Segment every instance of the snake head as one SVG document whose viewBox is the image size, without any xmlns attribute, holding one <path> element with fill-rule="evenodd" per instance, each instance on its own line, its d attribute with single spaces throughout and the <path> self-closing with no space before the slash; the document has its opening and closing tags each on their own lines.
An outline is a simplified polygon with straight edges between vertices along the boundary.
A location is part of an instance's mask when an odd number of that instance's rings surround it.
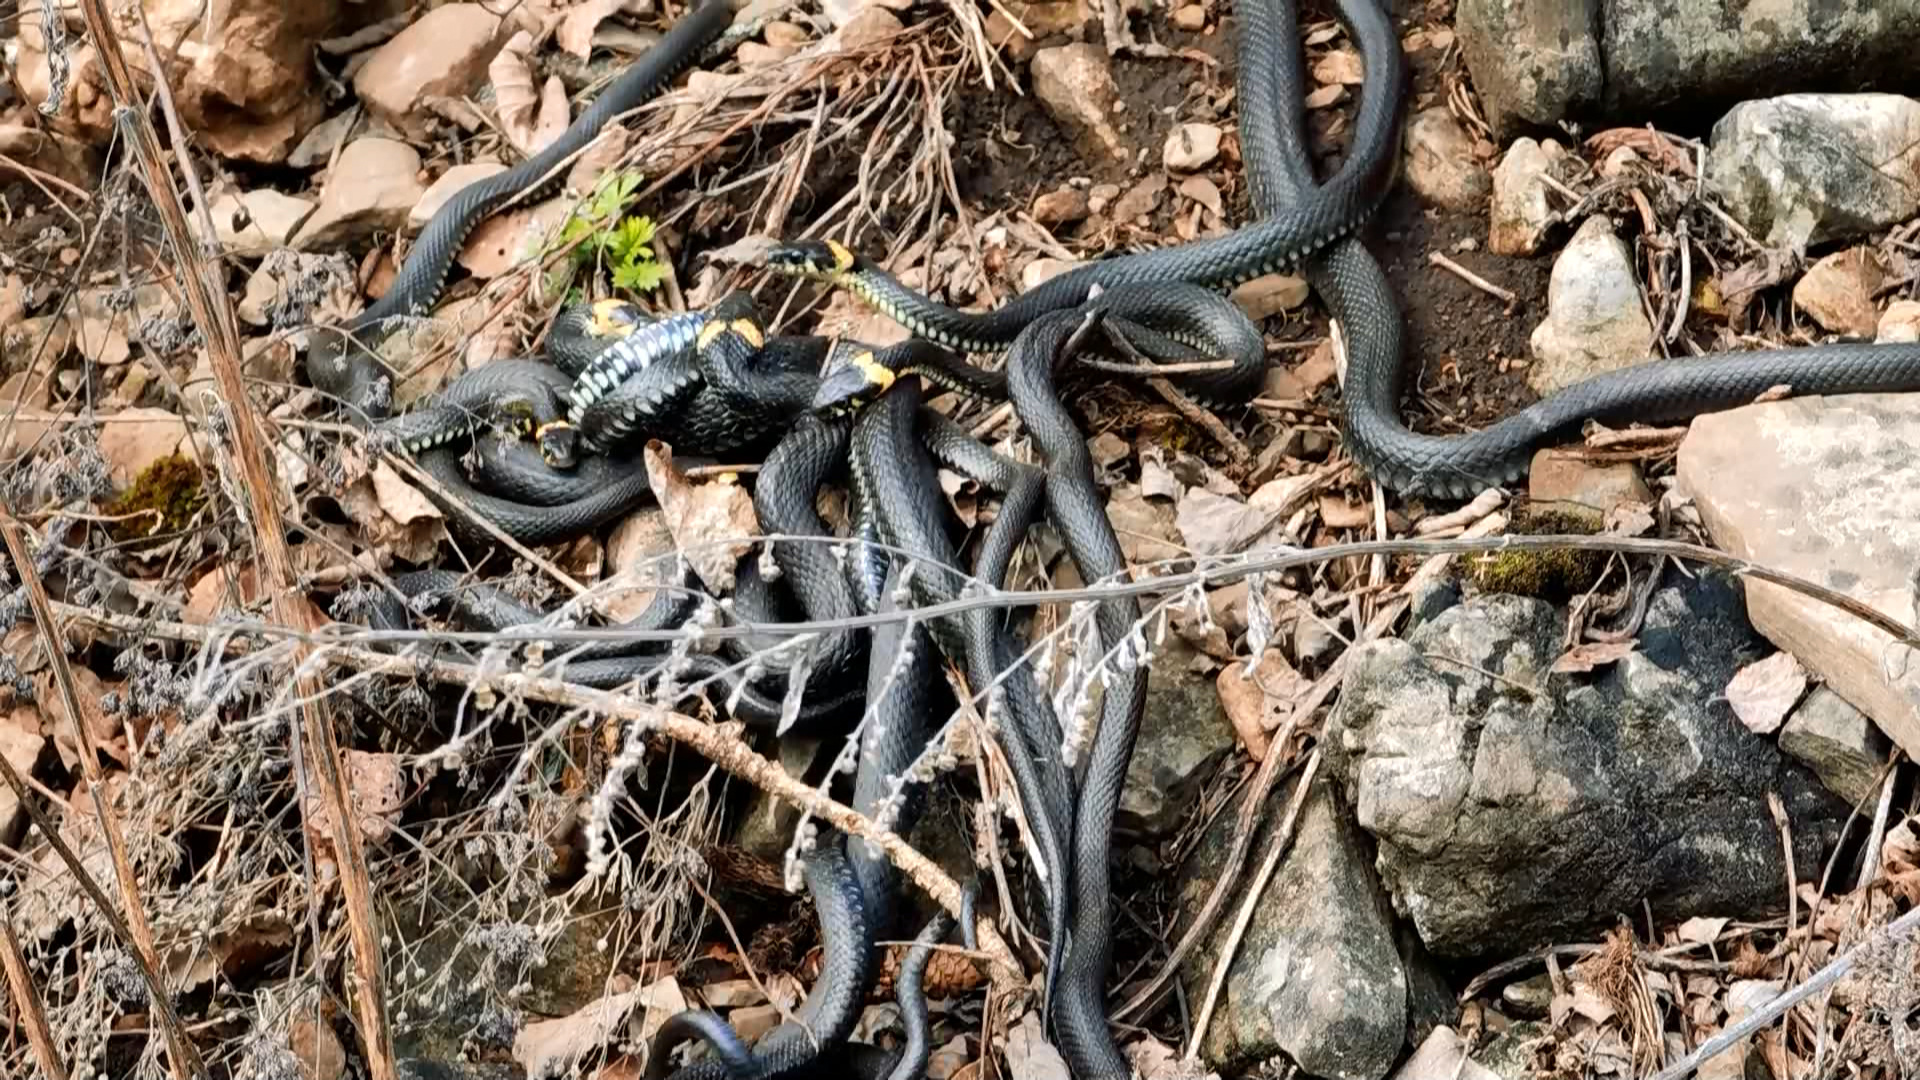
<svg viewBox="0 0 1920 1080">
<path fill-rule="evenodd" d="M 818 412 L 851 412 L 870 402 L 886 391 L 896 379 L 896 373 L 878 358 L 873 350 L 859 346 L 837 354 L 824 373 L 810 408 Z"/>
<path fill-rule="evenodd" d="M 557 420 L 540 426 L 534 430 L 534 438 L 543 460 L 550 466 L 557 469 L 570 469 L 577 463 L 580 447 L 580 431 L 565 420 Z"/>
<path fill-rule="evenodd" d="M 590 305 L 586 322 L 587 332 L 598 340 L 615 340 L 625 338 L 637 328 L 652 323 L 651 319 L 635 305 L 625 300 L 610 298 L 597 301 Z"/>
<path fill-rule="evenodd" d="M 862 262 L 861 256 L 834 240 L 810 240 L 778 244 L 769 250 L 766 256 L 766 264 L 768 268 L 785 275 L 832 281 L 853 272 Z"/>
</svg>

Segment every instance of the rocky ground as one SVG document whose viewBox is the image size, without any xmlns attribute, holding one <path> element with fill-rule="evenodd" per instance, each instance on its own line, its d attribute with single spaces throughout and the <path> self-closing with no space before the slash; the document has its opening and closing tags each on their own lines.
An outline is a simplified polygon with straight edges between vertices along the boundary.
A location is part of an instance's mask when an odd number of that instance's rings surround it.
<svg viewBox="0 0 1920 1080">
<path fill-rule="evenodd" d="M 1267 330 L 1273 368 L 1258 400 L 1210 417 L 1116 380 L 1075 400 L 1135 575 L 1198 575 L 1158 600 L 1150 702 L 1119 822 L 1113 1016 L 1142 1076 L 1650 1077 L 1867 942 L 1852 973 L 1698 1066 L 1702 1077 L 1919 1076 L 1920 943 L 1877 931 L 1920 904 L 1917 678 L 1890 630 L 1915 620 L 1917 406 L 1904 395 L 1766 400 L 1669 428 L 1590 425 L 1581 442 L 1540 454 L 1525 485 L 1454 505 L 1380 489 L 1341 447 L 1340 337 L 1303 280 L 1274 274 L 1235 294 Z M 0 496 L 31 532 L 76 554 L 48 577 L 65 614 L 80 715 L 70 715 L 12 569 L 1 580 L 0 755 L 32 779 L 99 881 L 111 876 L 73 726 L 91 733 L 181 1010 L 224 1076 L 361 1076 L 352 1008 L 319 993 L 350 946 L 338 919 L 310 929 L 308 905 L 337 910 L 331 842 L 296 825 L 287 690 L 264 679 L 274 652 L 206 347 L 140 172 L 116 153 L 114 109 L 78 13 L 50 31 L 34 4 L 10 18 L 0 146 Z M 1412 77 L 1400 181 L 1365 236 L 1393 282 L 1408 327 L 1406 418 L 1420 432 L 1470 431 L 1589 376 L 1655 357 L 1920 337 L 1920 101 L 1910 80 L 1920 5 L 1794 5 L 1764 17 L 1709 3 L 1565 5 L 1401 0 L 1394 12 Z M 394 345 L 404 405 L 462 368 L 533 350 L 569 297 L 627 294 L 654 308 L 698 307 L 746 283 L 781 327 L 892 341 L 900 329 L 847 298 L 757 273 L 768 237 L 834 236 L 951 303 L 988 306 L 1084 258 L 1222 233 L 1250 217 L 1237 136 L 1230 4 L 1063 0 L 960 5 L 824 0 L 786 12 L 728 61 L 706 65 L 570 167 L 564 192 L 497 215 L 468 239 L 443 306 Z M 376 888 L 399 1053 L 463 1076 L 639 1076 L 647 1036 L 682 1006 L 716 1008 L 749 1038 L 776 1025 L 818 969 L 811 913 L 783 880 L 799 812 L 676 751 L 605 795 L 621 738 L 552 705 L 341 668 L 333 684 Z M 439 5 L 149 2 L 147 12 L 265 416 L 315 626 L 345 586 L 375 569 L 465 558 L 405 472 L 361 453 L 299 377 L 290 339 L 380 296 L 417 230 L 456 189 L 532 151 L 663 25 L 654 0 Z M 61 1053 L 106 1075 L 154 1074 L 143 985 L 11 789 L 0 789 L 0 889 Z M 592 583 L 615 619 L 645 603 L 623 574 L 754 527 L 737 478 L 694 473 L 669 503 L 511 569 L 528 599 L 559 597 L 562 576 Z M 984 871 L 1000 928 L 1037 970 L 1019 829 L 984 805 L 1011 792 L 963 724 L 913 843 L 958 877 Z M 1066 1077 L 1032 1003 L 989 997 L 980 968 L 956 952 L 935 961 L 936 1078 Z M 1655 549 L 1349 556 L 1227 581 L 1198 573 L 1243 558 L 1364 540 L 1544 534 L 1692 541 L 1795 578 L 1766 582 Z M 1364 64 L 1326 4 L 1302 11 L 1311 127 L 1324 176 L 1345 152 Z M 1081 584 L 1044 530 L 1018 565 L 1023 588 Z M 819 783 L 834 748 L 795 738 L 761 747 L 796 777 Z M 858 1034 L 888 1041 L 893 956 Z M 585 874 L 606 823 L 624 838 L 605 877 Z M 7 1075 L 35 1075 L 31 1048 L 0 1040 Z M 992 504 L 958 482 L 947 493 L 969 523 Z M 1035 620 L 1062 641 L 1077 623 L 1063 607 Z M 1027 454 L 1022 432 L 1002 417 L 989 433 Z"/>
</svg>

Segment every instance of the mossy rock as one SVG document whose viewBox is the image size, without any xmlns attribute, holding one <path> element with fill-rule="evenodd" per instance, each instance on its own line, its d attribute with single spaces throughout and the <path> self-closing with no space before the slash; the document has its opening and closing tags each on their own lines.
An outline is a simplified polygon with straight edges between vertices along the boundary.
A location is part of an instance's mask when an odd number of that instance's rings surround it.
<svg viewBox="0 0 1920 1080">
<path fill-rule="evenodd" d="M 1607 567 L 1608 552 L 1574 549 L 1506 550 L 1468 559 L 1467 576 L 1482 592 L 1525 596 L 1563 603 L 1592 589 Z M 1528 506 L 1516 514 L 1510 535 L 1592 535 L 1599 531 L 1589 519 L 1578 513 Z"/>
</svg>

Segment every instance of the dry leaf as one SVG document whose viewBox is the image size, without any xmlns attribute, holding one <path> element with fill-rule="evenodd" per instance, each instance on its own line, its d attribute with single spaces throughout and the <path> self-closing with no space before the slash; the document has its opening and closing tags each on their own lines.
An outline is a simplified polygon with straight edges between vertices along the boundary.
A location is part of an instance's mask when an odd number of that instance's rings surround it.
<svg viewBox="0 0 1920 1080">
<path fill-rule="evenodd" d="M 1633 652 L 1637 644 L 1637 639 L 1621 642 L 1587 642 L 1574 647 L 1557 659 L 1550 669 L 1550 673 L 1584 673 L 1593 671 L 1597 668 L 1615 663 Z"/>
<path fill-rule="evenodd" d="M 541 107 L 540 93 L 535 86 L 531 63 L 532 39 L 524 30 L 513 35 L 489 64 L 488 73 L 495 90 L 496 109 L 501 127 L 515 147 L 528 157 L 535 155 L 537 112 Z"/>
<path fill-rule="evenodd" d="M 1808 686 L 1806 673 L 1797 658 L 1790 653 L 1782 651 L 1744 667 L 1736 673 L 1727 686 L 1726 697 L 1737 717 L 1753 732 L 1764 735 L 1776 732 Z"/>
<path fill-rule="evenodd" d="M 1725 918 L 1696 916 L 1688 919 L 1677 928 L 1677 935 L 1680 941 L 1701 944 L 1708 944 L 1716 941 L 1729 920 Z"/>
<path fill-rule="evenodd" d="M 528 1022 L 514 1039 L 512 1054 L 530 1079 L 565 1075 L 581 1057 L 598 1052 L 600 1048 L 617 1039 L 625 1039 L 625 1020 L 637 1008 L 643 1008 L 650 1021 L 643 1023 L 640 1037 L 632 1040 L 642 1045 L 650 1043 L 652 1033 L 666 1018 L 686 1009 L 686 1000 L 676 981 L 669 977 L 635 990 L 629 977 L 616 974 L 613 984 L 619 990 L 586 1006 L 566 1017 Z"/>
<path fill-rule="evenodd" d="M 1239 552 L 1265 531 L 1271 520 L 1266 513 L 1241 501 L 1221 496 L 1202 488 L 1192 488 L 1180 500 L 1176 511 L 1175 524 L 1190 551 L 1197 556 L 1225 555 Z"/>
<path fill-rule="evenodd" d="M 1327 108 L 1344 100 L 1348 93 L 1344 84 L 1333 83 L 1320 87 L 1306 95 L 1304 103 L 1308 110 L 1317 110 Z"/>
<path fill-rule="evenodd" d="M 1268 648 L 1249 678 L 1246 660 L 1236 660 L 1223 669 L 1216 681 L 1217 692 L 1222 706 L 1253 761 L 1262 761 L 1269 747 L 1272 733 L 1280 728 L 1311 684 L 1294 669 L 1278 648 Z"/>
<path fill-rule="evenodd" d="M 384 460 L 374 466 L 370 475 L 375 500 L 381 511 L 401 525 L 406 525 L 418 520 L 442 518 L 441 512 L 425 495 L 402 479 Z"/>
<path fill-rule="evenodd" d="M 370 473 L 355 480 L 339 491 L 334 499 L 346 517 L 360 527 L 369 546 L 389 548 L 393 554 L 409 562 L 424 563 L 431 560 L 446 529 L 438 517 L 423 517 L 404 523 L 397 521 L 382 508 L 373 475 L 380 470 L 392 468 L 381 460 Z"/>
<path fill-rule="evenodd" d="M 648 14 L 653 6 L 651 0 L 583 0 L 580 4 L 567 12 L 555 32 L 555 41 L 561 48 L 583 60 L 590 58 L 594 34 L 601 22 L 617 12 L 630 11 L 636 14 Z"/>
<path fill-rule="evenodd" d="M 752 538 L 761 535 L 750 495 L 731 473 L 696 486 L 673 464 L 671 448 L 658 440 L 648 440 L 643 452 L 649 479 L 676 545 L 711 592 L 720 593 L 732 590 L 738 559 L 753 549 Z"/>
<path fill-rule="evenodd" d="M 1336 22 L 1329 22 L 1312 29 L 1304 39 L 1304 45 L 1309 48 L 1320 46 L 1332 41 L 1341 35 L 1341 25 Z"/>
<path fill-rule="evenodd" d="M 345 751 L 345 768 L 351 783 L 357 822 L 363 838 L 374 844 L 383 843 L 399 819 L 405 797 L 405 780 L 399 756 L 392 754 L 350 750 Z M 331 844 L 332 822 L 317 790 L 310 793 L 308 801 L 308 820 L 314 832 L 324 843 Z"/>
<path fill-rule="evenodd" d="M 1071 1075 L 1061 1054 L 1054 1046 L 1046 1041 L 1043 1028 L 1037 1015 L 1030 1010 L 1007 1035 L 1006 1061 L 1009 1075 L 1026 1080 L 1071 1080 Z"/>
<path fill-rule="evenodd" d="M 1349 48 L 1342 48 L 1331 51 L 1313 64 L 1312 71 L 1314 78 L 1322 84 L 1359 85 L 1364 82 L 1364 66 L 1357 51 Z"/>
<path fill-rule="evenodd" d="M 1469 1044 L 1450 1027 L 1440 1026 L 1435 1028 L 1405 1064 L 1393 1075 L 1392 1080 L 1425 1080 L 1442 1077 L 1452 1080 L 1499 1080 L 1497 1074 L 1469 1058 Z"/>
</svg>

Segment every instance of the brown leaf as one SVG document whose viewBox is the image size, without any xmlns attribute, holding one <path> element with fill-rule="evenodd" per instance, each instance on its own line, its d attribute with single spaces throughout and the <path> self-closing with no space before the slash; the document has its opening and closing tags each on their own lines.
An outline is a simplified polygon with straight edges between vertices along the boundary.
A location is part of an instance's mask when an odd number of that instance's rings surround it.
<svg viewBox="0 0 1920 1080">
<path fill-rule="evenodd" d="M 1333 83 L 1320 87 L 1306 95 L 1304 103 L 1308 110 L 1317 110 L 1327 108 L 1345 99 L 1348 92 L 1343 84 Z"/>
<path fill-rule="evenodd" d="M 363 530 L 366 542 L 373 547 L 387 547 L 396 555 L 410 562 L 430 561 L 444 532 L 444 525 L 438 516 L 417 518 L 405 523 L 396 520 L 383 509 L 374 477 L 382 470 L 392 469 L 385 461 L 379 461 L 369 473 L 342 488 L 335 499 L 342 512 Z"/>
<path fill-rule="evenodd" d="M 731 473 L 701 484 L 692 484 L 673 463 L 671 448 L 658 440 L 648 440 L 643 453 L 651 484 L 678 548 L 709 589 L 718 594 L 732 589 L 737 561 L 753 548 L 752 538 L 761 535 L 751 497 Z"/>
<path fill-rule="evenodd" d="M 535 85 L 531 61 L 532 39 L 524 30 L 513 35 L 489 64 L 488 73 L 495 90 L 496 108 L 502 130 L 520 153 L 531 158 L 535 153 L 537 114 L 542 105 L 540 94 Z"/>
<path fill-rule="evenodd" d="M 384 460 L 373 466 L 370 476 L 376 503 L 382 511 L 399 524 L 406 525 L 418 520 L 441 518 L 441 511 L 418 490 L 406 482 Z"/>
<path fill-rule="evenodd" d="M 602 21 L 614 14 L 624 11 L 640 14 L 650 13 L 653 0 L 583 0 L 580 4 L 567 12 L 556 30 L 555 41 L 560 47 L 584 60 L 589 59 L 593 42 L 593 36 Z"/>
<path fill-rule="evenodd" d="M 359 830 L 366 840 L 375 844 L 383 843 L 400 817 L 405 797 L 405 778 L 398 755 L 348 749 L 345 753 L 344 765 L 351 784 Z M 332 823 L 326 807 L 316 790 L 309 793 L 307 819 L 316 836 L 323 843 L 331 845 Z"/>
<path fill-rule="evenodd" d="M 1364 82 L 1364 66 L 1357 51 L 1350 48 L 1340 48 L 1330 52 L 1313 64 L 1312 71 L 1315 80 L 1323 84 L 1359 85 Z"/>
<path fill-rule="evenodd" d="M 1808 678 L 1798 659 L 1790 653 L 1782 651 L 1742 668 L 1727 685 L 1726 697 L 1737 717 L 1753 732 L 1764 735 L 1775 732 L 1807 688 Z"/>
<path fill-rule="evenodd" d="M 620 990 L 587 1005 L 565 1017 L 528 1022 L 513 1040 L 512 1055 L 530 1077 L 565 1075 L 573 1064 L 626 1034 L 626 1019 L 634 1009 L 644 1007 L 648 1018 L 635 1042 L 643 1045 L 651 1041 L 650 1027 L 656 1029 L 668 1017 L 686 1009 L 686 1000 L 676 981 L 670 977 L 636 990 L 626 975 L 616 975 L 614 984 Z"/>
<path fill-rule="evenodd" d="M 1556 660 L 1550 669 L 1550 673 L 1585 673 L 1616 662 L 1633 652 L 1637 644 L 1637 639 L 1621 642 L 1593 642 L 1583 643 L 1571 649 Z"/>
<path fill-rule="evenodd" d="M 1676 933 L 1680 941 L 1698 944 L 1708 944 L 1716 941 L 1729 920 L 1723 917 L 1713 917 L 1697 916 L 1688 919 L 1679 926 Z"/>
<path fill-rule="evenodd" d="M 1216 681 L 1217 692 L 1223 708 L 1253 761 L 1262 761 L 1271 743 L 1271 734 L 1283 725 L 1311 684 L 1294 669 L 1278 648 L 1269 648 L 1248 678 L 1246 660 L 1236 660 L 1223 669 Z"/>
</svg>

